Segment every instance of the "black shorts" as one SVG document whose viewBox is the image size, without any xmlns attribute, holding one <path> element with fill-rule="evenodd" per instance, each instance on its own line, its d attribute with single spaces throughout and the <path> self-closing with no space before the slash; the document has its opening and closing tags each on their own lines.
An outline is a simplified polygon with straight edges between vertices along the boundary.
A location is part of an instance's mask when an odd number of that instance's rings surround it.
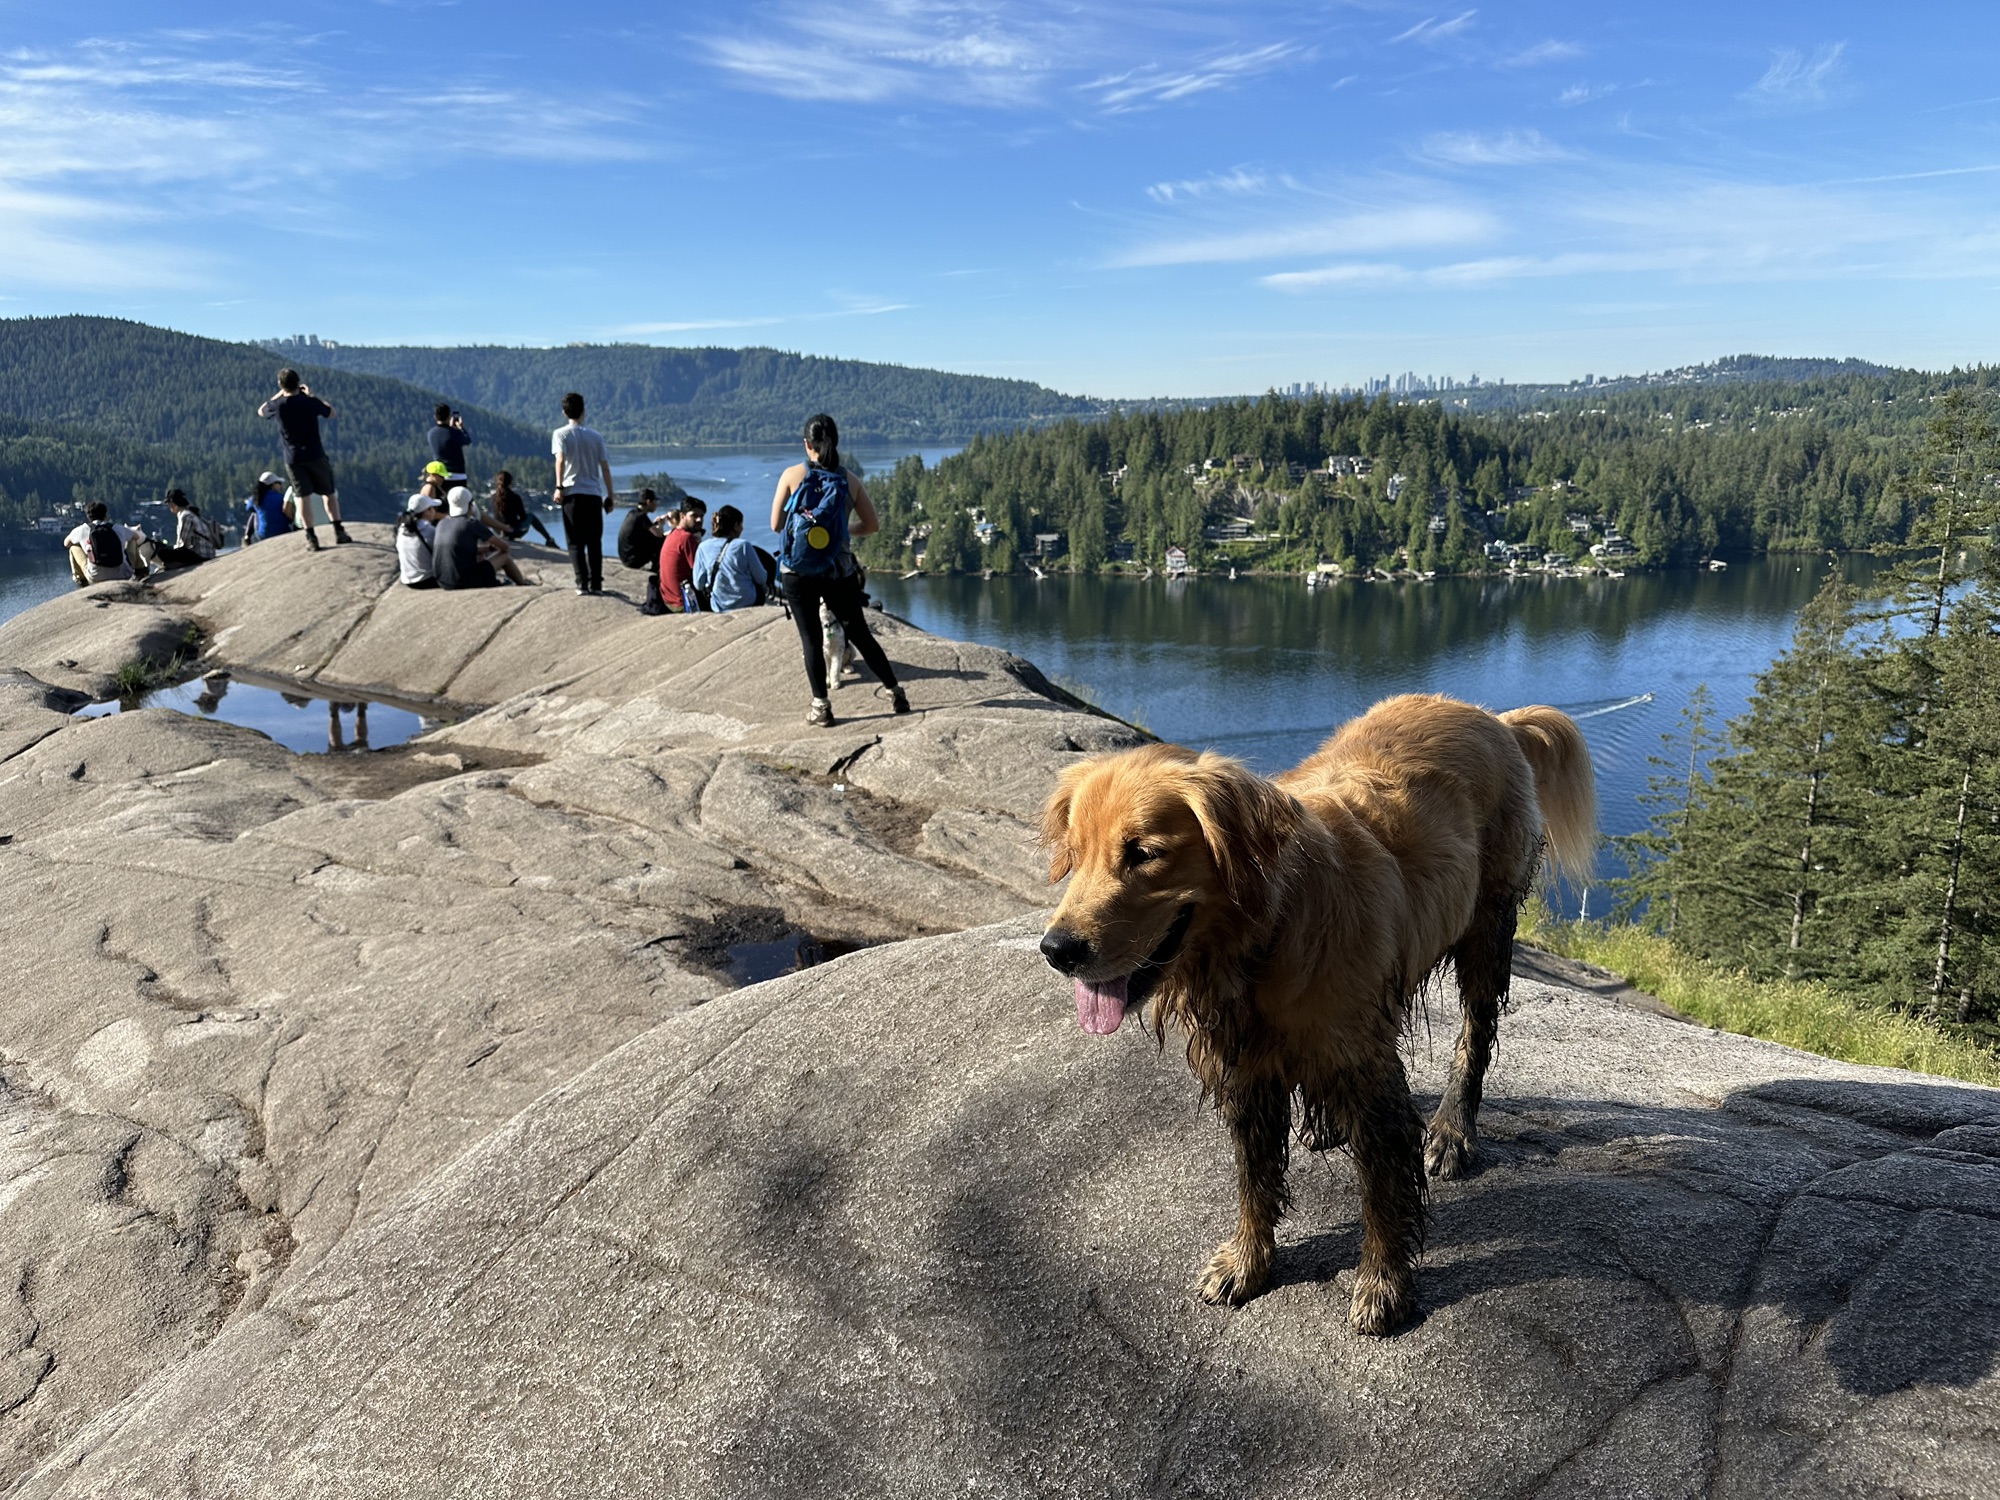
<svg viewBox="0 0 2000 1500">
<path fill-rule="evenodd" d="M 335 480 L 331 463 L 323 453 L 311 456 L 302 456 L 287 463 L 287 471 L 293 487 L 301 496 L 308 495 L 332 496 L 336 494 Z"/>
<path fill-rule="evenodd" d="M 455 589 L 467 589 L 490 588 L 499 586 L 499 577 L 493 565 L 485 559 L 479 559 L 469 572 L 463 575 L 454 584 L 444 585 L 440 579 L 440 586 Z"/>
</svg>

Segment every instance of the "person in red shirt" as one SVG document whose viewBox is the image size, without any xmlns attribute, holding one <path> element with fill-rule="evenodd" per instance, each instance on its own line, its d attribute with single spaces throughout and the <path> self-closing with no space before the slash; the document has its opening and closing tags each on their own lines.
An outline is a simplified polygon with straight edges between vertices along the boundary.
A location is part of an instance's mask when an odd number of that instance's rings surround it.
<svg viewBox="0 0 2000 1500">
<path fill-rule="evenodd" d="M 670 611 L 685 612 L 701 608 L 689 585 L 693 577 L 695 556 L 705 526 L 706 502 L 689 496 L 684 502 L 678 523 L 666 536 L 660 552 L 659 581 L 660 595 Z"/>
</svg>

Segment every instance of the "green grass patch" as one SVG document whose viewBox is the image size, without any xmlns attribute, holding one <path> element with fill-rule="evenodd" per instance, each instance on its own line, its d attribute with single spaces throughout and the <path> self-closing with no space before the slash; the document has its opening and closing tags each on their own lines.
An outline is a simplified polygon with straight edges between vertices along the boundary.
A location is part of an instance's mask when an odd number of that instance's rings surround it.
<svg viewBox="0 0 2000 1500">
<path fill-rule="evenodd" d="M 138 658 L 122 664 L 113 675 L 121 698 L 135 698 L 154 688 L 181 681 L 201 653 L 204 643 L 200 626 L 191 623 L 186 628 L 179 646 L 167 659 L 160 661 Z"/>
<path fill-rule="evenodd" d="M 1557 921 L 1537 898 L 1523 914 L 1522 939 L 1556 953 L 1612 970 L 1682 1013 L 1717 1029 L 1769 1040 L 1853 1064 L 1891 1067 L 2000 1087 L 2000 1055 L 1920 1019 L 1850 999 L 1820 981 L 1763 980 L 1684 953 L 1664 938 L 1632 925 Z"/>
</svg>

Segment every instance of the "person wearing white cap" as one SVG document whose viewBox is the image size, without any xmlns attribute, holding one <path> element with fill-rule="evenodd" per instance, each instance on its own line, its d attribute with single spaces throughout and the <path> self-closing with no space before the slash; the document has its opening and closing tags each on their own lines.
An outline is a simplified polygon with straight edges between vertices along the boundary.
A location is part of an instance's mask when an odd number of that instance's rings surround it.
<svg viewBox="0 0 2000 1500">
<path fill-rule="evenodd" d="M 435 527 L 443 512 L 438 500 L 420 492 L 410 497 L 399 523 L 396 539 L 401 583 L 413 589 L 434 589 L 439 587 L 434 561 Z"/>
<path fill-rule="evenodd" d="M 509 556 L 509 545 L 473 514 L 473 496 L 465 486 L 454 487 L 446 497 L 449 515 L 436 526 L 432 557 L 439 587 L 445 590 L 492 587 L 499 582 L 496 567 L 517 585 L 529 582 Z"/>
<path fill-rule="evenodd" d="M 286 498 L 284 480 L 274 472 L 266 471 L 259 476 L 255 493 L 245 504 L 246 518 L 244 536 L 245 546 L 289 532 L 293 529 L 293 508 Z"/>
</svg>

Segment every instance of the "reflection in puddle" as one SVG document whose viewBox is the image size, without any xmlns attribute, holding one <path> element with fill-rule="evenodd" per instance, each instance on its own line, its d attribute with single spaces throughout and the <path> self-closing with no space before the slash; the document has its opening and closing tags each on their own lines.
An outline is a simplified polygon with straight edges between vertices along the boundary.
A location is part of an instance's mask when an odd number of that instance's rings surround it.
<svg viewBox="0 0 2000 1500">
<path fill-rule="evenodd" d="M 729 976 L 739 986 L 747 986 L 812 967 L 870 945 L 841 939 L 819 938 L 798 928 L 773 941 L 735 944 L 727 948 Z"/>
<path fill-rule="evenodd" d="M 256 730 L 297 753 L 361 751 L 401 744 L 448 722 L 378 700 L 329 698 L 290 687 L 277 687 L 219 670 L 195 681 L 158 688 L 133 698 L 88 705 L 76 717 L 101 717 L 131 709 L 167 708 Z"/>
</svg>

